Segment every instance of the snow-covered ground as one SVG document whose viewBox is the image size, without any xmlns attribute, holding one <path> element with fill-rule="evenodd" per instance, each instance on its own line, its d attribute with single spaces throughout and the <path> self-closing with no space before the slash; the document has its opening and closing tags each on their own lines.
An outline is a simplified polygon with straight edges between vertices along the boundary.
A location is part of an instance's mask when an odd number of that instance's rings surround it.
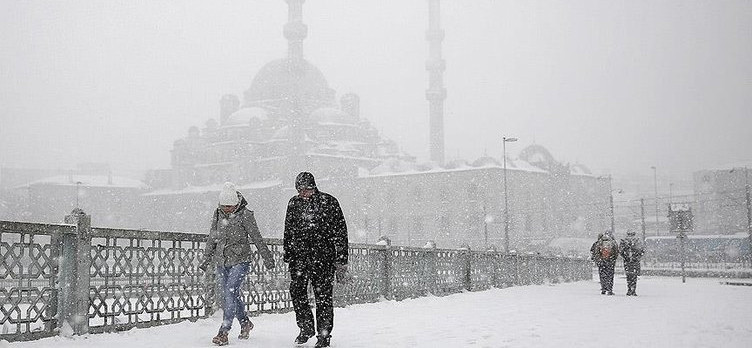
<svg viewBox="0 0 752 348">
<path fill-rule="evenodd" d="M 734 286 L 720 284 L 728 280 L 710 279 L 689 279 L 682 285 L 680 278 L 643 277 L 638 284 L 638 297 L 624 296 L 626 287 L 624 277 L 617 276 L 615 296 L 600 295 L 597 280 L 563 284 L 516 287 L 435 297 L 357 305 L 335 309 L 335 326 L 332 342 L 333 347 L 552 347 L 752 347 L 752 286 Z M 125 332 L 72 338 L 55 337 L 32 342 L 11 343 L 11 347 L 63 348 L 68 347 L 211 347 L 210 341 L 221 321 L 218 316 L 193 323 L 188 322 L 147 329 L 136 329 Z M 238 324 L 233 325 L 230 347 L 293 347 L 292 341 L 297 333 L 293 313 L 262 315 L 253 319 L 256 326 L 249 341 L 237 341 Z M 316 340 L 312 338 L 305 347 L 313 347 Z"/>
</svg>

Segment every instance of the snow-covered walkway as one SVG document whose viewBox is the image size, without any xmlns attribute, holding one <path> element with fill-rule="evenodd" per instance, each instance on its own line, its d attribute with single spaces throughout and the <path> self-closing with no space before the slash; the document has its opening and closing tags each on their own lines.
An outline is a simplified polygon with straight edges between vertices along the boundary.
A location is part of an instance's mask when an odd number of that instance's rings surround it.
<svg viewBox="0 0 752 348">
<path fill-rule="evenodd" d="M 624 277 L 616 277 L 617 296 L 600 295 L 597 281 L 550 285 L 528 286 L 408 300 L 399 302 L 387 301 L 335 309 L 335 325 L 332 346 L 341 348 L 370 347 L 542 347 L 752 347 L 752 287 L 723 285 L 719 279 L 689 279 L 682 285 L 680 278 L 643 277 L 638 284 L 638 297 L 624 296 L 626 287 Z M 211 347 L 210 341 L 221 320 L 218 316 L 193 323 L 188 322 L 148 329 L 135 329 L 126 332 L 71 338 L 54 337 L 33 342 L 14 343 L 9 346 L 21 348 L 31 347 L 50 348 L 83 347 L 117 348 L 122 347 Z M 293 347 L 292 341 L 297 333 L 293 313 L 262 315 L 253 319 L 256 326 L 249 341 L 236 340 L 238 328 L 236 323 L 231 334 L 230 347 Z M 311 339 L 305 347 L 313 347 L 316 339 Z"/>
</svg>

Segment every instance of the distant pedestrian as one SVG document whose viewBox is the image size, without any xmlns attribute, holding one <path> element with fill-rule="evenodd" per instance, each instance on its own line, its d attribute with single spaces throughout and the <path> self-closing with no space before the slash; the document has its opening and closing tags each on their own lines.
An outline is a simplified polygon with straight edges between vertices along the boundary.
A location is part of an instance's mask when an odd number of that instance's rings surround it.
<svg viewBox="0 0 752 348">
<path fill-rule="evenodd" d="M 288 263 L 291 277 L 290 292 L 300 333 L 295 340 L 295 344 L 305 344 L 314 334 L 314 317 L 310 307 L 307 291 L 309 281 L 313 286 L 316 306 L 315 327 L 318 332 L 316 347 L 329 347 L 334 320 L 333 303 L 333 282 L 337 279 L 346 279 L 348 256 L 348 239 L 346 222 L 339 203 L 335 197 L 318 190 L 313 175 L 307 172 L 302 172 L 296 177 L 295 186 L 298 194 L 289 200 L 285 219 L 284 242 L 284 261 Z"/>
<path fill-rule="evenodd" d="M 632 230 L 627 230 L 627 237 L 621 240 L 619 248 L 624 263 L 624 267 L 627 279 L 627 296 L 637 296 L 636 292 L 637 280 L 641 270 L 640 262 L 644 252 L 644 248 L 640 239 L 636 237 L 636 233 Z"/>
<path fill-rule="evenodd" d="M 228 335 L 234 319 L 238 319 L 241 329 L 238 339 L 248 339 L 250 331 L 254 326 L 246 313 L 241 286 L 249 270 L 252 257 L 250 242 L 253 242 L 264 261 L 264 265 L 268 270 L 275 267 L 273 256 L 264 242 L 257 226 L 253 211 L 246 209 L 247 202 L 240 192 L 238 192 L 233 184 L 227 182 L 219 195 L 219 207 L 214 211 L 209 235 L 206 243 L 205 258 L 199 267 L 206 272 L 211 262 L 216 261 L 216 269 L 217 279 L 222 288 L 223 308 L 223 320 L 218 333 L 212 340 L 214 344 L 222 346 L 228 344 Z"/>
<path fill-rule="evenodd" d="M 592 258 L 598 267 L 599 273 L 599 278 L 601 286 L 601 294 L 613 295 L 613 288 L 615 265 L 619 252 L 619 248 L 617 243 L 610 231 L 606 231 L 606 233 L 600 234 L 597 241 L 591 246 L 591 252 Z"/>
</svg>

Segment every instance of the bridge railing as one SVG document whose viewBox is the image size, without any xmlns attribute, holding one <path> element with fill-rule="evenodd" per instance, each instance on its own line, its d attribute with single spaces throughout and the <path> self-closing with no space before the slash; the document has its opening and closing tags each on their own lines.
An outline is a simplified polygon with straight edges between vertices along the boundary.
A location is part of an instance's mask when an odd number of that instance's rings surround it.
<svg viewBox="0 0 752 348">
<path fill-rule="evenodd" d="M 98 228 L 90 227 L 90 217 L 81 211 L 73 211 L 64 224 L 56 225 L 0 221 L 0 338 L 12 341 L 37 339 L 58 334 L 81 334 L 124 330 L 134 327 L 146 327 L 208 317 L 219 308 L 214 272 L 205 273 L 197 267 L 203 258 L 206 234 Z M 350 282 L 335 285 L 335 304 L 339 306 L 377 301 L 381 299 L 401 299 L 529 284 L 592 279 L 590 263 L 584 259 L 506 254 L 493 251 L 474 251 L 467 249 L 414 248 L 385 245 L 350 244 L 348 268 L 351 276 Z M 292 311 L 292 303 L 289 292 L 289 272 L 283 260 L 282 240 L 265 239 L 274 257 L 276 269 L 266 271 L 255 249 L 247 280 L 243 285 L 243 296 L 249 313 Z"/>
</svg>

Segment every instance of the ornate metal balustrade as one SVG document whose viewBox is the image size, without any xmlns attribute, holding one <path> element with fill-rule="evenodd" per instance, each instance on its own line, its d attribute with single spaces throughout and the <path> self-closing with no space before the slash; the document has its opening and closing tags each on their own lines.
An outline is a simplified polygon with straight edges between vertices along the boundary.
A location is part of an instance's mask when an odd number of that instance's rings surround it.
<svg viewBox="0 0 752 348">
<path fill-rule="evenodd" d="M 91 232 L 89 305 L 88 316 L 89 332 L 98 332 L 157 325 L 205 317 L 211 312 L 215 291 L 198 267 L 198 263 L 202 259 L 206 235 L 201 234 L 94 228 Z"/>
<path fill-rule="evenodd" d="M 206 234 L 96 228 L 90 227 L 90 217 L 78 210 L 66 217 L 66 225 L 37 224 L 0 221 L 0 338 L 12 341 L 35 339 L 63 332 L 78 334 L 122 330 L 203 318 L 218 310 L 214 273 L 205 274 L 197 268 L 203 257 Z M 384 245 L 350 244 L 349 261 L 350 282 L 335 285 L 335 306 L 371 302 L 383 299 L 406 299 L 432 294 L 438 296 L 464 291 L 482 290 L 496 287 L 589 279 L 593 276 L 588 260 L 561 258 L 449 249 L 395 247 Z M 275 261 L 275 270 L 265 269 L 258 253 L 254 251 L 252 266 L 242 290 L 249 313 L 292 311 L 287 264 L 283 263 L 282 240 L 266 239 Z"/>
<path fill-rule="evenodd" d="M 16 340 L 31 340 L 56 334 L 58 307 L 58 259 L 60 255 L 60 241 L 62 233 L 75 233 L 75 227 L 68 225 L 37 224 L 0 221 L 0 285 L 0 337 Z"/>
</svg>

